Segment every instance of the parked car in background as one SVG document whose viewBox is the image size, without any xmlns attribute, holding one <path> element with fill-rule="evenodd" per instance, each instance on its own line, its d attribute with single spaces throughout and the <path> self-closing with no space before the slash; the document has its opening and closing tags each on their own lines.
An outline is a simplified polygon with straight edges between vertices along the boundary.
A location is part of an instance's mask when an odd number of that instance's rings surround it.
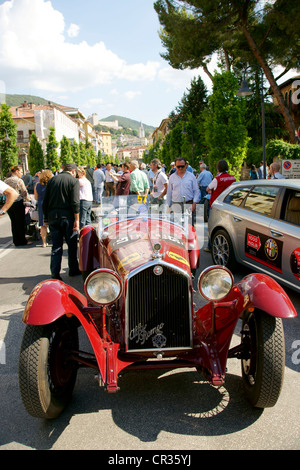
<svg viewBox="0 0 300 470">
<path fill-rule="evenodd" d="M 208 224 L 208 229 L 211 242 L 211 251 L 213 263 L 233 269 L 236 263 L 241 263 L 256 271 L 270 275 L 279 282 L 290 288 L 300 291 L 300 179 L 278 180 L 266 180 L 242 181 L 231 185 L 217 198 L 212 207 Z"/>
</svg>

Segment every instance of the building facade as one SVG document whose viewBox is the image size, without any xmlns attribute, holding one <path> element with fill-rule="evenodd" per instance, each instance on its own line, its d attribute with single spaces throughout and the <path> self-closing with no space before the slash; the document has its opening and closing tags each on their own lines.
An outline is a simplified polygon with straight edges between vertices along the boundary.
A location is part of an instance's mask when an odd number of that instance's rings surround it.
<svg viewBox="0 0 300 470">
<path fill-rule="evenodd" d="M 50 127 L 54 127 L 56 140 L 59 142 L 62 138 L 64 136 L 73 141 L 79 142 L 79 135 L 77 122 L 75 121 L 61 109 L 55 105 L 49 103 L 48 105 L 38 105 L 31 103 L 24 102 L 21 106 L 11 107 L 10 110 L 13 120 L 17 126 L 17 144 L 19 149 L 28 153 L 31 134 L 34 132 L 40 143 L 44 152 L 46 151 L 46 146 L 50 132 Z M 59 154 L 60 149 L 57 149 Z"/>
<path fill-rule="evenodd" d="M 143 162 L 144 153 L 147 148 L 146 146 L 140 146 L 138 147 L 127 147 L 118 149 L 117 154 L 118 160 L 121 162 L 127 160 L 138 160 L 139 162 Z"/>
<path fill-rule="evenodd" d="M 160 138 L 163 140 L 169 131 L 168 126 L 170 119 L 168 118 L 166 118 L 162 120 L 160 126 L 155 129 L 152 134 L 153 146 Z"/>
</svg>

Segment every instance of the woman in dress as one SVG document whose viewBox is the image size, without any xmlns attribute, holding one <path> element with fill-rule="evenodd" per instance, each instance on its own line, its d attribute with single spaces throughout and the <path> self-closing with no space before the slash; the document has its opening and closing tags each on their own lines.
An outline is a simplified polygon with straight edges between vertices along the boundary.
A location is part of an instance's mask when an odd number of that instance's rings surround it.
<svg viewBox="0 0 300 470">
<path fill-rule="evenodd" d="M 24 201 L 30 201 L 30 198 L 25 186 L 23 179 L 22 181 L 23 170 L 21 165 L 18 165 L 11 168 L 11 173 L 9 177 L 5 179 L 5 183 L 13 188 L 18 194 L 17 198 L 11 207 L 7 211 L 11 221 L 11 226 L 14 246 L 20 246 L 27 245 L 28 242 L 25 236 L 26 232 L 25 215 L 25 210 Z"/>
<path fill-rule="evenodd" d="M 53 176 L 51 170 L 43 170 L 39 175 L 39 180 L 34 188 L 34 197 L 38 204 L 39 227 L 43 245 L 45 248 L 47 245 L 46 236 L 47 238 L 47 228 L 44 224 L 44 219 L 42 207 L 46 186 L 48 182 Z"/>
<path fill-rule="evenodd" d="M 91 213 L 93 198 L 92 186 L 86 177 L 86 173 L 84 167 L 78 167 L 77 171 L 79 180 L 80 188 L 80 229 L 86 225 L 91 224 Z"/>
</svg>

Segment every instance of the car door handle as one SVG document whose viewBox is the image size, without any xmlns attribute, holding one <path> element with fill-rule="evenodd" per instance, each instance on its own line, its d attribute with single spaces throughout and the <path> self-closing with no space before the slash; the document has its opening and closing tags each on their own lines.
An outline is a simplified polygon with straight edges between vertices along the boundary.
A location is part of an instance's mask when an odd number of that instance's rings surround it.
<svg viewBox="0 0 300 470">
<path fill-rule="evenodd" d="M 243 219 L 236 216 L 233 216 L 234 221 L 237 222 L 241 222 Z"/>
<path fill-rule="evenodd" d="M 283 236 L 283 233 L 273 230 L 270 230 L 273 237 L 279 237 Z"/>
</svg>

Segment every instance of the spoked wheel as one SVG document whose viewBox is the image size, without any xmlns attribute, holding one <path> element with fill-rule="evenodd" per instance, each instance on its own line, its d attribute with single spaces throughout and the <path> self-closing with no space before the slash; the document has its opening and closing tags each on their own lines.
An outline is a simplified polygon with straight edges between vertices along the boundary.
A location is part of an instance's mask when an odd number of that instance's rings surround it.
<svg viewBox="0 0 300 470">
<path fill-rule="evenodd" d="M 212 257 L 214 264 L 223 266 L 231 269 L 235 267 L 236 262 L 234 253 L 232 243 L 229 236 L 226 231 L 222 230 L 218 230 L 212 237 L 211 246 L 211 251 Z"/>
<path fill-rule="evenodd" d="M 271 316 L 260 310 L 256 310 L 253 312 L 247 312 L 244 314 L 241 340 L 244 345 L 244 358 L 241 362 L 243 383 L 247 398 L 254 407 L 261 408 L 271 407 L 275 405 L 279 397 L 281 390 L 284 376 L 285 358 L 284 335 L 283 331 L 282 320 Z"/>
<path fill-rule="evenodd" d="M 73 391 L 77 375 L 77 365 L 71 358 L 71 350 L 78 350 L 78 332 L 76 327 L 72 326 L 65 321 L 61 320 L 53 324 L 39 326 L 27 325 L 22 341 L 19 362 L 19 382 L 20 390 L 23 402 L 26 409 L 31 415 L 35 417 L 50 419 L 59 416 L 66 406 L 70 399 Z"/>
</svg>

